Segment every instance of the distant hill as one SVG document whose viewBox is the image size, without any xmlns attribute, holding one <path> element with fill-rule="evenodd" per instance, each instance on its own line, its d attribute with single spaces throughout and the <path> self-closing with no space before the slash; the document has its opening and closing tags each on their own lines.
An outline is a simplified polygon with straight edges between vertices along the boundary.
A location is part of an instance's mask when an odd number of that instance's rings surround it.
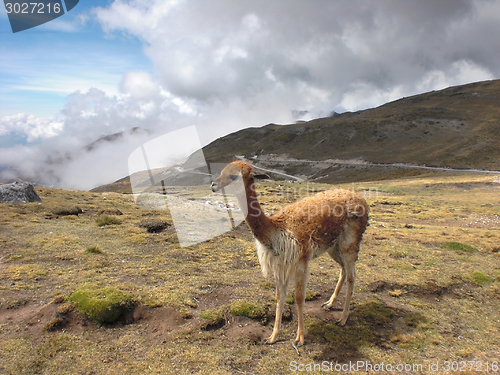
<svg viewBox="0 0 500 375">
<path fill-rule="evenodd" d="M 271 124 L 257 128 L 247 128 L 217 139 L 203 148 L 204 156 L 208 163 L 231 162 L 238 155 L 254 161 L 256 165 L 304 177 L 310 180 L 333 183 L 394 178 L 421 174 L 423 170 L 402 168 L 397 166 L 378 166 L 355 163 L 359 161 L 388 164 L 399 163 L 465 169 L 477 169 L 500 170 L 500 79 L 453 87 L 400 99 L 375 108 L 356 112 L 349 112 L 290 125 L 279 125 Z M 124 178 L 113 184 L 98 187 L 95 191 L 117 190 L 121 191 L 130 190 L 130 179 Z M 331 159 L 352 160 L 351 164 L 336 163 Z"/>
<path fill-rule="evenodd" d="M 108 154 L 107 147 L 117 144 L 137 143 L 138 145 L 154 133 L 151 130 L 138 127 L 134 127 L 129 129 L 112 134 L 101 136 L 90 143 L 75 146 L 70 150 L 59 150 L 57 146 L 49 150 L 47 147 L 41 149 L 41 151 L 29 154 L 37 158 L 36 165 L 30 162 L 26 168 L 21 160 L 18 161 L 19 164 L 6 165 L 0 165 L 0 182 L 5 183 L 10 183 L 18 180 L 31 181 L 34 185 L 51 186 L 59 186 L 61 179 L 60 173 L 69 164 L 77 160 L 81 161 L 90 154 L 98 152 L 104 154 Z"/>
<path fill-rule="evenodd" d="M 127 134 L 131 135 L 142 134 L 151 134 L 154 132 L 150 130 L 138 127 L 134 127 L 129 130 L 107 135 L 101 137 L 95 141 L 85 146 L 84 148 L 87 152 L 92 151 L 105 144 L 108 143 L 114 142 L 123 138 Z"/>
<path fill-rule="evenodd" d="M 209 162 L 231 161 L 234 155 L 244 155 L 249 158 L 268 154 L 287 155 L 293 158 L 313 160 L 340 159 L 359 159 L 377 163 L 409 163 L 433 166 L 450 166 L 456 168 L 475 168 L 500 170 L 500 80 L 494 80 L 453 87 L 442 90 L 405 98 L 371 109 L 350 113 L 337 114 L 331 117 L 316 119 L 308 122 L 284 126 L 271 124 L 258 128 L 247 128 L 215 140 L 203 149 L 205 157 Z"/>
</svg>

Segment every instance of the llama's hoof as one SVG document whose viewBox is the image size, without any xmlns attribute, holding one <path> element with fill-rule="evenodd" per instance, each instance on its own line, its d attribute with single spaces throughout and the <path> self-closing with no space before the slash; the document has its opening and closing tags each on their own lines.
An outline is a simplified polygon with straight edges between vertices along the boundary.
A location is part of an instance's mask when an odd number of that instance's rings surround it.
<svg viewBox="0 0 500 375">
<path fill-rule="evenodd" d="M 337 321 L 337 325 L 341 326 L 345 326 L 347 319 L 347 318 L 345 319 L 340 319 Z"/>
<path fill-rule="evenodd" d="M 324 302 L 326 303 L 323 303 L 321 307 L 326 311 L 330 310 L 332 308 L 332 304 L 331 306 L 328 302 Z"/>
<path fill-rule="evenodd" d="M 297 337 L 294 342 L 296 347 L 299 347 L 304 345 L 304 339 L 302 336 L 301 338 Z"/>
<path fill-rule="evenodd" d="M 268 345 L 272 345 L 273 344 L 277 341 L 275 337 L 271 336 L 269 337 L 268 338 L 264 340 L 264 344 Z"/>
</svg>

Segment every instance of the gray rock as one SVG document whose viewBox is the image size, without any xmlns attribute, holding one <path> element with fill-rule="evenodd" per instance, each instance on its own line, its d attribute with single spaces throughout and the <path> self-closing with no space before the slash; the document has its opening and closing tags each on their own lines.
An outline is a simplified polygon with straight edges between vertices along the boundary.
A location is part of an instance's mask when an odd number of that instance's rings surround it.
<svg viewBox="0 0 500 375">
<path fill-rule="evenodd" d="M 36 192 L 32 184 L 27 182 L 17 181 L 9 184 L 0 185 L 0 203 L 18 203 L 39 202 L 43 202 L 39 196 Z"/>
</svg>

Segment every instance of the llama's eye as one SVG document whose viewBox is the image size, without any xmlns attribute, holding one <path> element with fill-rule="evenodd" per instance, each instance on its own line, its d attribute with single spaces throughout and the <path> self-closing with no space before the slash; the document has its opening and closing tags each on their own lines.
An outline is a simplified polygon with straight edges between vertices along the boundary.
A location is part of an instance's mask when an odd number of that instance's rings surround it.
<svg viewBox="0 0 500 375">
<path fill-rule="evenodd" d="M 229 177 L 232 181 L 236 181 L 234 180 L 238 179 L 239 176 L 237 175 L 229 175 Z"/>
</svg>

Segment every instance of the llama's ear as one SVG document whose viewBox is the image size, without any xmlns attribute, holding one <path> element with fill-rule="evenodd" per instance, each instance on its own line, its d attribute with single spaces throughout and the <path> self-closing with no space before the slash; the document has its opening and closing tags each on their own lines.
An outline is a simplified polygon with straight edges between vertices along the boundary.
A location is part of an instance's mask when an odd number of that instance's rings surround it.
<svg viewBox="0 0 500 375">
<path fill-rule="evenodd" d="M 266 174 L 258 174 L 254 172 L 253 171 L 252 176 L 255 179 L 270 179 L 270 177 Z"/>
</svg>

